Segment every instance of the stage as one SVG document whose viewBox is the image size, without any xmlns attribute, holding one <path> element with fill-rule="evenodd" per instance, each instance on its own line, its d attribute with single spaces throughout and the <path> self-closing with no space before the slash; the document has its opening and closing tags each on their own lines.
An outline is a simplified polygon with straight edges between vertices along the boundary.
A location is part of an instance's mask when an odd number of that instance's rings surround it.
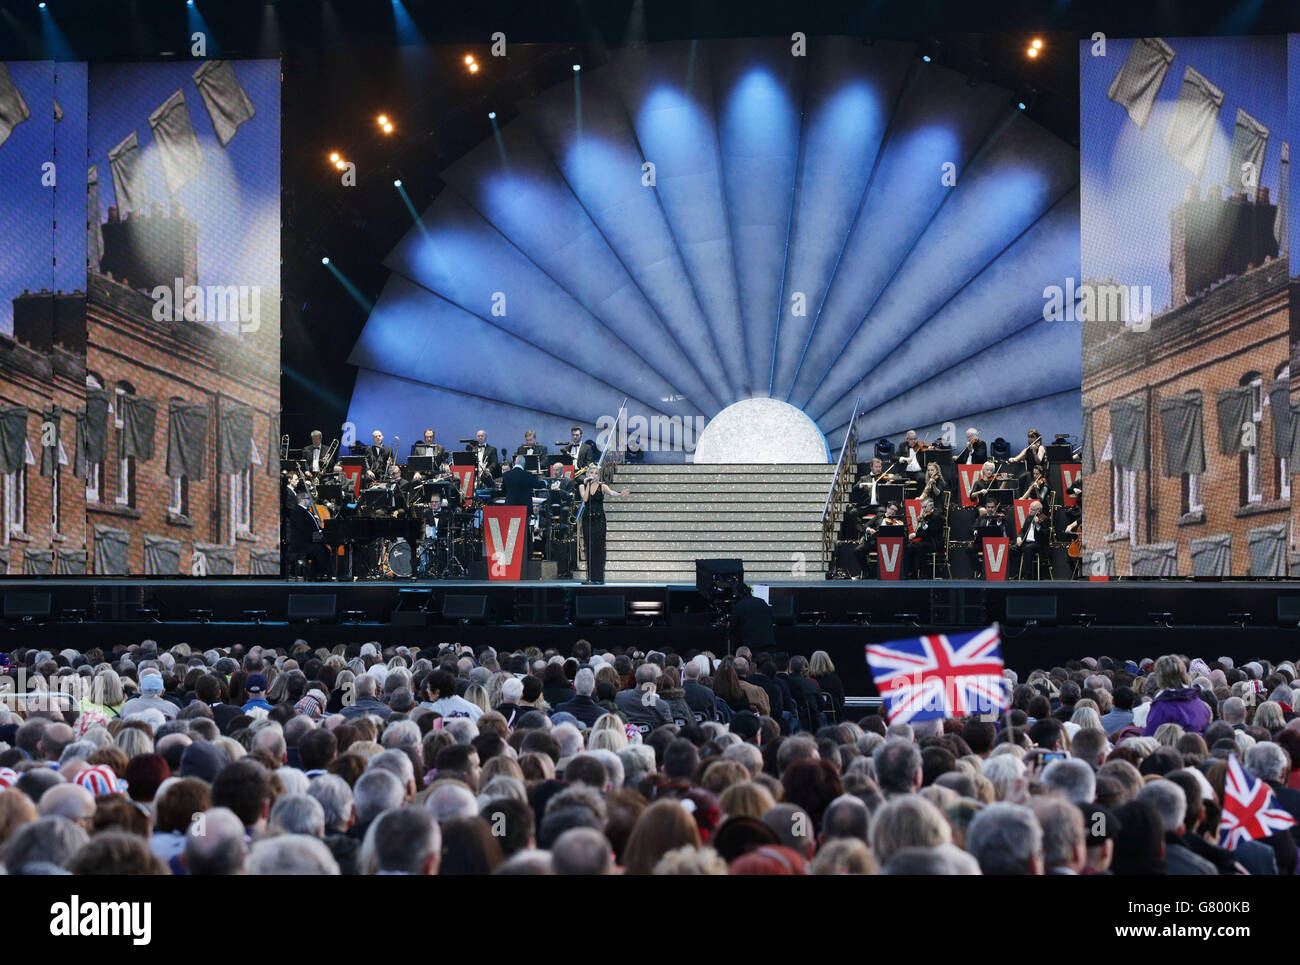
<svg viewBox="0 0 1300 965">
<path fill-rule="evenodd" d="M 589 587 L 573 582 L 437 581 L 365 581 L 353 583 L 309 583 L 248 579 L 101 579 L 53 578 L 7 582 L 3 588 L 5 635 L 0 650 L 32 645 L 86 649 L 156 639 L 161 645 L 226 646 L 234 643 L 288 646 L 301 637 L 316 646 L 369 640 L 420 645 L 447 641 L 512 648 L 534 645 L 565 650 L 582 636 L 598 647 L 725 651 L 725 631 L 714 624 L 708 603 L 692 584 L 624 582 Z M 822 649 L 831 655 L 851 695 L 872 695 L 862 648 L 865 643 L 931 632 L 953 632 L 1001 622 L 1006 663 L 1022 674 L 1086 655 L 1153 656 L 1168 652 L 1293 659 L 1300 649 L 1300 585 L 1289 581 L 1116 580 L 986 583 L 971 581 L 806 581 L 769 584 L 779 651 L 806 654 Z"/>
</svg>

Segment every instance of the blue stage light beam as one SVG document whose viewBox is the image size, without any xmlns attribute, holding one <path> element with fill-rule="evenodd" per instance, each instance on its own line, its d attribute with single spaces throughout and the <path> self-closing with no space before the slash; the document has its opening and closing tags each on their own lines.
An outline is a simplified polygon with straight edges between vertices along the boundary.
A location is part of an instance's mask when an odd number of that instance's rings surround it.
<svg viewBox="0 0 1300 965">
<path fill-rule="evenodd" d="M 396 188 L 422 237 L 427 240 L 429 237 L 427 230 L 418 212 L 415 208 L 401 180 L 401 179 L 394 180 L 394 187 Z"/>
<path fill-rule="evenodd" d="M 329 271 L 365 314 L 369 315 L 373 308 L 373 303 L 333 264 L 329 258 L 325 257 L 321 261 Z"/>
<path fill-rule="evenodd" d="M 187 46 L 192 46 L 195 33 L 201 33 L 205 37 L 206 55 L 211 56 L 219 52 L 218 46 L 214 36 L 203 17 L 195 0 L 187 0 L 188 42 Z"/>
<path fill-rule="evenodd" d="M 57 61 L 68 61 L 77 59 L 71 47 L 54 18 L 46 3 L 42 2 L 38 6 L 40 13 L 42 40 L 45 59 Z"/>
</svg>

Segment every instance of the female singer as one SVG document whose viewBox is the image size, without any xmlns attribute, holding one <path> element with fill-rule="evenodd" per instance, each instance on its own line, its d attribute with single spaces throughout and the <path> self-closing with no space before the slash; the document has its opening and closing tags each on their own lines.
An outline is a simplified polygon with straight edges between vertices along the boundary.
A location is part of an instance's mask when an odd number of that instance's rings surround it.
<svg viewBox="0 0 1300 965">
<path fill-rule="evenodd" d="M 586 549 L 588 578 L 583 584 L 603 584 L 604 578 L 606 551 L 606 519 L 604 509 L 604 499 L 606 495 L 627 497 L 631 493 L 627 488 L 618 493 L 608 485 L 614 478 L 614 463 L 601 463 L 598 471 L 590 469 L 578 488 L 584 506 L 582 514 L 582 527 L 584 544 Z"/>
</svg>

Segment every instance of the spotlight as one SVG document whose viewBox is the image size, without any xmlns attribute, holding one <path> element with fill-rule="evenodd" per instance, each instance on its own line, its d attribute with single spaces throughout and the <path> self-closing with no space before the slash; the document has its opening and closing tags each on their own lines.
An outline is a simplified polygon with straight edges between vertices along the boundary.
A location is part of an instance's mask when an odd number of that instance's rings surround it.
<svg viewBox="0 0 1300 965">
<path fill-rule="evenodd" d="M 1018 104 L 1018 109 L 1022 111 L 1026 110 L 1026 106 L 1025 102 L 1021 101 Z"/>
<path fill-rule="evenodd" d="M 476 63 L 469 65 L 469 71 L 472 73 L 477 73 L 479 69 L 479 65 Z"/>
<path fill-rule="evenodd" d="M 1037 50 L 1042 48 L 1043 44 L 1041 39 L 1035 38 L 1031 45 L 1033 49 Z"/>
<path fill-rule="evenodd" d="M 42 10 L 46 9 L 46 5 L 47 6 L 45 2 L 42 2 L 38 3 L 38 8 Z"/>
<path fill-rule="evenodd" d="M 580 64 L 573 64 L 571 69 L 575 72 L 578 72 L 582 69 Z"/>
<path fill-rule="evenodd" d="M 187 0 L 187 6 L 189 7 L 193 7 L 194 5 L 194 0 Z"/>
<path fill-rule="evenodd" d="M 400 188 L 402 186 L 402 182 L 399 178 L 393 182 L 394 187 Z"/>
<path fill-rule="evenodd" d="M 464 59 L 464 63 L 467 65 L 473 65 L 475 62 L 475 58 L 471 55 L 467 54 Z"/>
<path fill-rule="evenodd" d="M 388 118 L 384 115 L 380 114 L 377 119 L 377 123 L 381 126 L 385 126 L 389 123 Z"/>
<path fill-rule="evenodd" d="M 330 153 L 329 159 L 332 163 L 337 164 L 340 160 L 340 155 L 336 152 Z"/>
<path fill-rule="evenodd" d="M 491 121 L 496 119 L 496 113 L 497 112 L 493 111 L 488 113 L 488 117 Z"/>
<path fill-rule="evenodd" d="M 327 255 L 326 257 L 322 257 L 321 261 L 322 265 L 330 265 L 330 259 Z"/>
<path fill-rule="evenodd" d="M 393 129 L 393 125 L 391 123 L 387 123 L 382 126 L 383 131 L 386 133 L 392 133 Z"/>
<path fill-rule="evenodd" d="M 932 58 L 927 54 L 922 57 L 923 62 L 930 63 Z"/>
<path fill-rule="evenodd" d="M 1037 48 L 1031 47 L 1026 50 L 1027 56 L 1031 58 L 1036 58 L 1039 52 Z"/>
</svg>

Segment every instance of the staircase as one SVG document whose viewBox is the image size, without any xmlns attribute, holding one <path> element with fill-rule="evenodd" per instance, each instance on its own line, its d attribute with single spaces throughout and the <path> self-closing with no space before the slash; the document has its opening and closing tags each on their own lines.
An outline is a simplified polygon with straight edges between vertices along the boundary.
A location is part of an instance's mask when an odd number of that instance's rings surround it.
<svg viewBox="0 0 1300 965">
<path fill-rule="evenodd" d="M 835 465 L 644 465 L 620 465 L 612 489 L 631 489 L 629 497 L 606 497 L 605 505 L 608 523 L 606 581 L 694 583 L 696 558 L 742 558 L 747 582 L 810 581 L 825 580 L 825 564 L 822 558 L 822 515 L 835 471 Z M 585 577 L 585 559 L 579 563 Z"/>
</svg>

